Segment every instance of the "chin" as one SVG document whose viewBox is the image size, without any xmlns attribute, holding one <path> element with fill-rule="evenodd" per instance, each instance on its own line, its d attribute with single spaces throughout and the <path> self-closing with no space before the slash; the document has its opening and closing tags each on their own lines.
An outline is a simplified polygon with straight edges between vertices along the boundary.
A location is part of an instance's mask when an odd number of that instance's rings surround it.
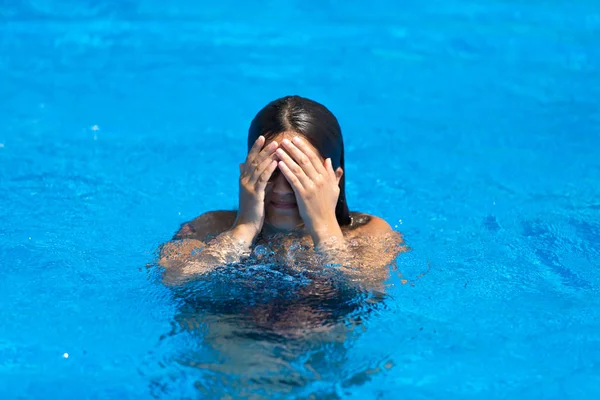
<svg viewBox="0 0 600 400">
<path fill-rule="evenodd" d="M 301 226 L 302 221 L 298 214 L 296 209 L 296 212 L 268 212 L 265 221 L 272 227 L 278 230 L 287 231 L 291 231 L 297 229 L 300 224 Z"/>
</svg>

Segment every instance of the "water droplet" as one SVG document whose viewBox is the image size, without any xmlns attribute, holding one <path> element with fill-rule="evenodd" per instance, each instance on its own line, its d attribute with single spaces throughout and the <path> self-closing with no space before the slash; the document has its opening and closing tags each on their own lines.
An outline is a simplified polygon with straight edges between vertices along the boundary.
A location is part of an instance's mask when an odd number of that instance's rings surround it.
<svg viewBox="0 0 600 400">
<path fill-rule="evenodd" d="M 255 247 L 254 251 L 255 255 L 261 257 L 267 254 L 268 252 L 268 251 L 266 247 L 267 246 L 259 245 Z"/>
<path fill-rule="evenodd" d="M 91 128 L 92 131 L 99 131 L 100 129 L 98 125 L 93 125 Z"/>
<path fill-rule="evenodd" d="M 4 148 L 4 144 L 2 143 L 0 143 L 0 148 Z"/>
<path fill-rule="evenodd" d="M 64 353 L 63 356 L 63 358 L 67 359 L 69 356 L 69 354 L 68 353 Z"/>
</svg>

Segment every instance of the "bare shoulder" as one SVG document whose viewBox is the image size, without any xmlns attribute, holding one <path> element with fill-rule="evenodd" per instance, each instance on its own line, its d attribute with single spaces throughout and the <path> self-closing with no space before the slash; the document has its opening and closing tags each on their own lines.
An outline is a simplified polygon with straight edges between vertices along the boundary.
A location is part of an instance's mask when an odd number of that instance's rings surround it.
<svg viewBox="0 0 600 400">
<path fill-rule="evenodd" d="M 212 238 L 224 232 L 232 227 L 235 221 L 237 211 L 225 210 L 207 212 L 188 222 L 182 224 L 180 228 L 173 238 L 174 240 L 183 239 L 194 239 L 202 241 Z"/>
<path fill-rule="evenodd" d="M 352 223 L 346 232 L 350 236 L 383 236 L 394 232 L 391 226 L 382 218 L 372 215 L 356 212 L 352 212 Z"/>
</svg>

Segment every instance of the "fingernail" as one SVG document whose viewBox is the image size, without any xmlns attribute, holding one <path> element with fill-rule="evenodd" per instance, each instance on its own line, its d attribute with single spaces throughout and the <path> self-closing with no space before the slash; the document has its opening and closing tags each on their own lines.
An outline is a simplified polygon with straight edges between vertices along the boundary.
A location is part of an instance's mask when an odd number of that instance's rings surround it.
<svg viewBox="0 0 600 400">
<path fill-rule="evenodd" d="M 300 140 L 298 136 L 295 136 L 293 139 L 294 142 L 298 143 Z"/>
<path fill-rule="evenodd" d="M 288 145 L 289 145 L 290 141 L 287 139 L 283 139 L 283 144 Z"/>
</svg>

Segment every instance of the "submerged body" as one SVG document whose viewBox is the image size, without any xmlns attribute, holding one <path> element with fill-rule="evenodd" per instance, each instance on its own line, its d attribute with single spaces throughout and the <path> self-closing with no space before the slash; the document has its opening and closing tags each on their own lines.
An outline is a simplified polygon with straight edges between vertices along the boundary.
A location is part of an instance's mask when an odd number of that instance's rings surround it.
<svg viewBox="0 0 600 400">
<path fill-rule="evenodd" d="M 349 339 L 355 336 L 355 326 L 362 325 L 371 312 L 384 304 L 384 282 L 389 276 L 391 263 L 404 248 L 401 236 L 379 217 L 350 211 L 346 203 L 343 144 L 340 129 L 334 116 L 321 105 L 299 97 L 289 97 L 275 101 L 263 109 L 252 122 L 248 137 L 249 152 L 245 162 L 240 165 L 239 208 L 234 211 L 209 211 L 182 225 L 171 241 L 161 246 L 160 263 L 165 268 L 164 282 L 174 286 L 191 281 L 190 285 L 175 288 L 179 306 L 174 333 L 181 329 L 197 334 L 218 356 L 216 362 L 206 362 L 204 356 L 184 355 L 180 364 L 237 378 L 223 385 L 284 392 L 320 379 L 331 369 L 322 356 L 324 349 L 336 348 L 335 353 L 344 359 Z M 311 367 L 307 374 L 300 374 L 291 366 L 298 362 Z"/>
</svg>

